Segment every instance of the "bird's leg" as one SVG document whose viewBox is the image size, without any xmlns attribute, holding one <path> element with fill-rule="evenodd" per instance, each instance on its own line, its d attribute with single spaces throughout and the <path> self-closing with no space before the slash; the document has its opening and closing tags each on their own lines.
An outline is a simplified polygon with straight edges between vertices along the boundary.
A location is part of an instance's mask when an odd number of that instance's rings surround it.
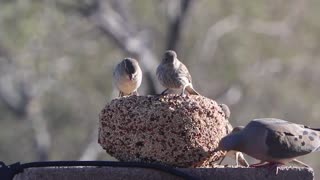
<svg viewBox="0 0 320 180">
<path fill-rule="evenodd" d="M 222 165 L 221 164 L 225 158 L 226 156 L 226 155 L 223 157 L 222 158 L 218 164 L 218 165 Z"/>
<path fill-rule="evenodd" d="M 265 162 L 263 161 L 259 163 L 254 166 L 250 165 L 250 167 L 261 168 L 268 168 L 270 172 L 271 171 L 275 171 L 274 170 L 276 171 L 276 175 L 278 174 L 279 168 L 279 167 L 283 165 L 283 164 L 276 162 L 268 162 L 266 163 L 268 164 L 263 164 L 267 162 Z"/>
<path fill-rule="evenodd" d="M 266 168 L 267 166 L 270 171 L 274 171 L 275 170 L 276 171 L 276 175 L 277 175 L 279 171 L 279 167 L 283 165 L 283 164 L 275 162 L 269 162 L 269 163 L 265 165 Z"/>
<path fill-rule="evenodd" d="M 240 152 L 236 152 L 235 157 L 236 155 L 236 164 L 238 167 L 240 162 L 240 165 L 247 167 L 249 166 L 249 164 L 245 159 L 242 153 Z"/>
<path fill-rule="evenodd" d="M 296 159 L 294 159 L 290 162 L 296 164 L 296 165 L 300 165 L 305 167 L 310 168 L 310 166 Z"/>
<path fill-rule="evenodd" d="M 244 155 L 240 152 L 236 151 L 229 151 L 220 161 L 218 164 L 218 165 L 222 165 L 221 164 L 225 158 L 226 156 L 227 158 L 227 156 L 232 158 L 235 159 L 236 163 L 236 166 L 239 166 L 239 164 L 243 166 L 248 167 L 249 165 L 243 156 Z"/>
<path fill-rule="evenodd" d="M 182 96 L 186 96 L 185 92 L 186 88 L 188 85 L 189 84 L 185 85 L 184 85 L 182 89 L 182 91 L 180 95 Z"/>
<path fill-rule="evenodd" d="M 239 153 L 237 152 L 235 152 L 235 156 L 236 166 L 239 166 Z"/>
<path fill-rule="evenodd" d="M 264 161 L 260 161 L 259 163 L 253 164 L 248 167 L 260 167 L 265 165 L 267 163 Z"/>
<path fill-rule="evenodd" d="M 139 96 L 138 91 L 137 93 L 137 89 L 136 91 L 132 92 L 132 96 L 133 95 Z"/>
<path fill-rule="evenodd" d="M 163 95 L 170 89 L 168 88 L 164 90 L 161 94 L 162 95 Z"/>
<path fill-rule="evenodd" d="M 118 97 L 122 97 L 123 96 L 123 92 L 119 91 L 119 93 Z"/>
</svg>

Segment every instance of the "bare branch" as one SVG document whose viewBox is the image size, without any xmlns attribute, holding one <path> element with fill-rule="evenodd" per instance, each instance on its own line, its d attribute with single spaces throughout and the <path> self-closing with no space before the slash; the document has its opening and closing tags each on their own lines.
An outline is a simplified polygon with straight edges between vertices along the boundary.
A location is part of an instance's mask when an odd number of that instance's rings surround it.
<svg viewBox="0 0 320 180">
<path fill-rule="evenodd" d="M 144 76 L 147 82 L 149 90 L 148 94 L 155 94 L 158 89 L 160 89 L 160 85 L 157 81 L 155 73 L 156 69 L 158 63 L 156 58 L 149 46 L 150 37 L 142 30 L 138 31 L 134 24 L 125 17 L 130 16 L 129 13 L 128 7 L 124 7 L 128 4 L 126 3 L 116 3 L 117 8 L 115 10 L 108 2 L 96 0 L 89 10 L 84 8 L 79 8 L 81 14 L 85 17 L 89 19 L 103 33 L 114 41 L 118 47 L 131 56 L 138 57 L 138 59 L 144 72 Z M 123 14 L 125 8 L 125 12 L 128 14 Z M 114 4 L 117 2 L 113 0 Z"/>
<path fill-rule="evenodd" d="M 47 125 L 42 113 L 41 102 L 40 104 L 39 99 L 38 97 L 32 99 L 28 106 L 28 118 L 32 125 L 33 130 L 34 132 L 36 149 L 38 158 L 38 160 L 43 161 L 48 160 L 48 156 L 49 150 L 51 143 L 51 139 Z"/>
<path fill-rule="evenodd" d="M 27 93 L 23 82 L 18 82 L 14 85 L 14 80 L 9 76 L 5 76 L 7 77 L 2 77 L 0 80 L 0 101 L 16 115 L 20 116 L 24 116 L 26 115 L 26 111 L 27 105 L 30 100 L 30 96 Z"/>
<path fill-rule="evenodd" d="M 183 24 L 183 22 L 187 16 L 186 16 L 192 2 L 192 0 L 181 0 L 179 4 L 175 3 L 178 1 L 169 1 L 169 8 L 171 8 L 171 11 L 168 12 L 172 15 L 168 16 L 172 19 L 169 19 L 168 32 L 168 38 L 166 46 L 166 49 L 169 49 L 176 50 L 177 46 L 177 44 L 180 40 L 180 36 Z M 179 7 L 178 8 L 174 8 L 171 6 L 175 6 L 175 5 Z"/>
<path fill-rule="evenodd" d="M 30 98 L 29 94 L 27 92 L 26 85 L 24 81 L 20 78 L 18 77 L 17 72 L 16 64 L 12 61 L 12 59 L 6 49 L 1 45 L 0 46 L 0 75 L 1 73 L 0 80 L 0 100 L 4 105 L 18 116 L 22 116 L 26 115 L 26 108 Z"/>
<path fill-rule="evenodd" d="M 17 56 L 12 59 L 9 53 L 4 53 L 0 51 L 0 75 L 0 99 L 11 111 L 20 116 L 24 119 L 28 120 L 33 131 L 35 148 L 36 155 L 38 160 L 48 160 L 49 151 L 51 142 L 51 137 L 47 126 L 47 122 L 45 118 L 42 113 L 41 96 L 55 83 L 57 79 L 49 78 L 46 76 L 43 77 L 31 69 L 22 67 L 21 68 L 17 62 L 21 59 L 23 59 L 23 53 L 20 54 L 22 58 Z M 30 52 L 29 47 L 33 48 L 35 46 L 34 41 L 30 41 L 28 45 L 25 50 L 26 54 Z M 55 73 L 61 75 L 65 72 L 66 68 L 55 68 Z M 49 63 L 54 63 L 58 65 L 59 59 L 56 61 L 52 61 Z"/>
<path fill-rule="evenodd" d="M 200 45 L 197 47 L 201 47 L 200 51 L 200 60 L 209 59 L 205 57 L 213 57 L 218 46 L 218 43 L 220 39 L 221 38 L 228 33 L 232 32 L 237 29 L 240 25 L 240 21 L 238 16 L 236 15 L 231 15 L 220 20 L 211 26 L 208 30 L 204 38 L 201 42 L 201 46 Z"/>
<path fill-rule="evenodd" d="M 70 9 L 80 13 L 80 14 L 88 19 L 104 34 L 109 38 L 112 39 L 115 44 L 126 53 L 138 59 L 144 72 L 144 78 L 149 89 L 147 94 L 155 94 L 161 87 L 155 74 L 158 63 L 157 59 L 150 46 L 150 41 L 153 39 L 146 33 L 146 29 L 138 28 L 134 22 L 133 16 L 130 12 L 129 1 L 123 1 L 111 0 L 107 1 L 97 0 L 92 0 L 90 4 L 78 5 L 76 7 L 60 5 L 59 6 L 65 9 L 66 7 L 70 12 Z M 180 9 L 171 20 L 169 27 L 167 49 L 176 48 L 176 45 L 179 40 L 182 23 L 186 16 L 186 14 L 192 0 L 181 0 Z"/>
<path fill-rule="evenodd" d="M 88 144 L 87 145 L 79 159 L 80 160 L 96 160 L 101 152 L 104 152 L 103 148 L 99 145 L 97 141 L 98 139 L 98 127 L 95 127 L 92 133 L 90 134 L 92 134 Z M 116 97 L 118 94 L 117 89 L 116 91 L 115 87 L 111 93 L 110 97 Z"/>
<path fill-rule="evenodd" d="M 248 29 L 256 33 L 259 33 L 264 34 L 270 36 L 275 36 L 284 39 L 288 39 L 288 38 L 293 32 L 292 33 L 293 28 L 300 19 L 301 16 L 306 6 L 306 1 L 304 0 L 296 0 L 295 3 L 291 3 L 292 5 L 291 9 L 287 15 L 282 20 L 276 21 L 264 21 L 256 19 L 251 22 L 248 27 Z"/>
</svg>

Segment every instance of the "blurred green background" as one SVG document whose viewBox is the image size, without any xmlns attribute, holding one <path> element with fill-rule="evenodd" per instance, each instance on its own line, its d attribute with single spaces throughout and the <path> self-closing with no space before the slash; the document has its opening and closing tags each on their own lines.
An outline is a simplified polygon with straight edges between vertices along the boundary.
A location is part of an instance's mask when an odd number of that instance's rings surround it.
<svg viewBox="0 0 320 180">
<path fill-rule="evenodd" d="M 273 117 L 320 128 L 320 70 L 320 0 L 281 0 L 277 1 L 233 0 L 59 0 L 0 0 L 0 160 L 9 164 L 18 161 L 24 162 L 46 160 L 108 160 L 113 158 L 105 154 L 97 143 L 98 114 L 105 104 L 118 94 L 112 87 L 112 71 L 117 62 L 128 55 L 138 59 L 145 74 L 142 85 L 139 91 L 141 95 L 160 93 L 163 89 L 155 79 L 155 69 L 166 49 L 175 49 L 178 53 L 178 58 L 187 65 L 192 76 L 195 89 L 203 95 L 230 106 L 231 110 L 231 122 L 234 126 L 247 124 L 252 118 Z M 320 168 L 319 154 L 313 154 L 298 158 L 314 168 L 317 175 Z"/>
</svg>

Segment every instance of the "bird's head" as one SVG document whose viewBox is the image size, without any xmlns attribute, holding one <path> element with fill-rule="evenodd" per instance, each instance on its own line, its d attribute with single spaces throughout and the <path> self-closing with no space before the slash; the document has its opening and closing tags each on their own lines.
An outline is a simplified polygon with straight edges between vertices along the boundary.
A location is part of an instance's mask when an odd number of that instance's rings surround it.
<svg viewBox="0 0 320 180">
<path fill-rule="evenodd" d="M 177 55 L 175 51 L 171 50 L 167 50 L 165 53 L 162 61 L 165 63 L 173 63 L 174 61 L 177 57 Z"/>
<path fill-rule="evenodd" d="M 219 143 L 219 150 L 224 150 L 226 151 L 235 150 L 239 151 L 240 150 L 241 140 L 241 135 L 240 133 L 244 127 L 242 126 L 237 126 L 239 127 L 235 127 L 230 134 L 222 138 Z"/>
<path fill-rule="evenodd" d="M 234 128 L 233 129 L 231 133 L 232 135 L 232 133 L 236 133 L 242 131 L 244 128 L 244 126 L 238 126 Z"/>
<path fill-rule="evenodd" d="M 130 80 L 135 79 L 137 74 L 137 70 L 139 65 L 138 66 L 138 61 L 132 58 L 125 58 L 123 61 L 124 68 L 126 73 L 128 76 Z"/>
</svg>

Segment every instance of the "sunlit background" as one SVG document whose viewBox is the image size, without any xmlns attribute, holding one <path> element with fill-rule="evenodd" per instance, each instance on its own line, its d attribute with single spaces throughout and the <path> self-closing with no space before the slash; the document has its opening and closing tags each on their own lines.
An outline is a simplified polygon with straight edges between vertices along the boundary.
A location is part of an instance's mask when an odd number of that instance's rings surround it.
<svg viewBox="0 0 320 180">
<path fill-rule="evenodd" d="M 98 114 L 105 104 L 117 95 L 112 86 L 112 71 L 115 64 L 125 57 L 130 56 L 138 59 L 144 72 L 144 80 L 138 92 L 142 95 L 160 93 L 163 89 L 156 80 L 155 70 L 165 50 L 172 49 L 177 51 L 179 59 L 187 65 L 192 76 L 195 89 L 203 95 L 231 107 L 231 122 L 234 126 L 247 124 L 252 118 L 275 117 L 320 128 L 320 19 L 320 0 L 280 0 L 276 1 L 236 0 L 68 0 L 0 0 L 0 159 L 6 163 L 52 160 L 112 160 L 97 144 L 97 136 Z M 298 158 L 314 168 L 317 175 L 320 168 L 319 153 Z"/>
</svg>

